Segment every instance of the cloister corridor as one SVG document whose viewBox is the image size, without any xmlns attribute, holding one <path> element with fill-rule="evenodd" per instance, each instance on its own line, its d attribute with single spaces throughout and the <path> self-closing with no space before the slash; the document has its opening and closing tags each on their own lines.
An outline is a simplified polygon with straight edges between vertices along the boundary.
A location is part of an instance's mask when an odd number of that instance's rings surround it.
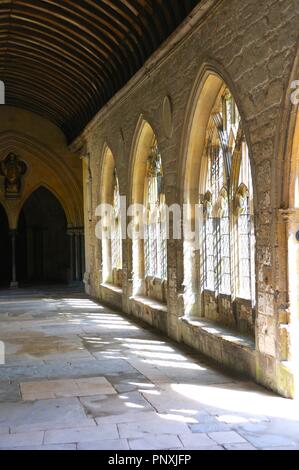
<svg viewBox="0 0 299 470">
<path fill-rule="evenodd" d="M 140 323 L 106 307 L 75 289 L 56 290 L 38 289 L 0 292 L 0 339 L 5 345 L 5 364 L 0 366 L 0 449 L 64 450 L 99 449 L 119 450 L 132 449 L 206 449 L 210 450 L 255 449 L 299 449 L 299 409 L 297 401 L 281 398 L 243 378 L 220 371 L 196 353 L 174 343 Z"/>
</svg>

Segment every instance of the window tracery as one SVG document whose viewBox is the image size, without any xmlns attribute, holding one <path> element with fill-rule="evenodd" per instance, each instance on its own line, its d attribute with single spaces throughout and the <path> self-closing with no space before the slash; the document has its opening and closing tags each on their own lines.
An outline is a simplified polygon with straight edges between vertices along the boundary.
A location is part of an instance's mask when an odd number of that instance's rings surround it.
<svg viewBox="0 0 299 470">
<path fill-rule="evenodd" d="M 247 145 L 238 108 L 229 90 L 225 88 L 219 96 L 212 111 L 207 129 L 205 150 L 206 166 L 206 174 L 205 193 L 202 199 L 203 215 L 203 227 L 202 250 L 203 254 L 202 273 L 201 277 L 204 290 L 213 291 L 217 294 L 223 294 L 254 300 L 254 276 L 253 272 L 254 252 L 253 195 L 251 172 Z"/>
<path fill-rule="evenodd" d="M 161 155 L 156 140 L 155 140 L 151 148 L 151 152 L 147 160 L 145 190 L 146 224 L 144 249 L 145 265 L 145 275 L 162 279 L 167 279 L 167 244 L 165 218 L 165 198 L 163 184 L 163 172 Z"/>
</svg>

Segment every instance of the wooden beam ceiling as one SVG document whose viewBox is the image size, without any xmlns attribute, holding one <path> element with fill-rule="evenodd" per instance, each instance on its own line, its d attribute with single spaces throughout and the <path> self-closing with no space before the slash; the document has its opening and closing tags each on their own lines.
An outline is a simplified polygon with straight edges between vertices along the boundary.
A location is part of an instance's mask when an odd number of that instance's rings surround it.
<svg viewBox="0 0 299 470">
<path fill-rule="evenodd" d="M 0 79 L 6 84 L 6 101 L 8 105 L 24 108 L 49 119 L 63 130 L 69 141 L 76 137 L 88 122 L 105 103 L 123 86 L 188 14 L 200 0 L 0 0 Z"/>
</svg>

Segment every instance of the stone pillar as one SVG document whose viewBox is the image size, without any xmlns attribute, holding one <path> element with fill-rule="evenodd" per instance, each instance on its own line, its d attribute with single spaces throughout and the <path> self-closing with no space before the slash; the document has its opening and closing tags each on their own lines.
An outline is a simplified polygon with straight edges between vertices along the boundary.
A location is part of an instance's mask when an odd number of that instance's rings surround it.
<svg viewBox="0 0 299 470">
<path fill-rule="evenodd" d="M 17 276 L 16 269 L 16 237 L 17 231 L 14 229 L 10 231 L 12 254 L 12 280 L 10 284 L 10 287 L 13 288 L 18 288 Z"/>
<path fill-rule="evenodd" d="M 75 232 L 74 236 L 75 238 L 75 251 L 74 255 L 75 269 L 75 279 L 77 282 L 81 280 L 80 277 L 80 234 L 78 229 L 76 229 Z"/>
<path fill-rule="evenodd" d="M 68 233 L 70 240 L 70 276 L 69 283 L 78 282 L 82 282 L 84 274 L 85 268 L 85 255 L 84 236 L 84 232 L 82 228 L 69 228 Z"/>
<path fill-rule="evenodd" d="M 111 240 L 109 236 L 105 237 L 103 237 L 101 241 L 102 251 L 102 263 L 101 267 L 102 271 L 102 282 L 105 283 L 111 283 L 112 281 L 112 274 L 111 253 Z"/>
<path fill-rule="evenodd" d="M 74 280 L 74 232 L 72 229 L 68 229 L 67 233 L 69 237 L 70 247 L 70 270 L 69 281 L 71 284 Z"/>
<path fill-rule="evenodd" d="M 287 282 L 288 284 L 288 307 L 284 312 L 280 311 L 280 326 L 281 333 L 280 342 L 284 343 L 279 345 L 284 354 L 283 360 L 296 361 L 297 365 L 299 361 L 299 309 L 299 226 L 299 209 L 289 209 L 289 210 L 280 211 L 285 223 L 287 243 L 287 247 L 288 267 L 287 266 L 288 276 Z"/>
<path fill-rule="evenodd" d="M 84 229 L 81 229 L 80 232 L 80 242 L 81 260 L 81 279 L 83 279 L 85 271 L 85 244 Z"/>
</svg>

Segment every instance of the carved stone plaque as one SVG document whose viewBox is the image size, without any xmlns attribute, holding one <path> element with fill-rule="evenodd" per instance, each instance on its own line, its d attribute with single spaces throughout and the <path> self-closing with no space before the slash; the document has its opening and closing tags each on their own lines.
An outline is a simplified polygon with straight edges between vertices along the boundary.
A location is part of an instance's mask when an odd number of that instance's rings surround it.
<svg viewBox="0 0 299 470">
<path fill-rule="evenodd" d="M 16 198 L 20 197 L 21 189 L 22 178 L 25 174 L 27 170 L 27 165 L 17 157 L 18 156 L 11 152 L 5 159 L 0 162 L 0 175 L 4 176 L 4 189 L 6 198 Z"/>
</svg>

